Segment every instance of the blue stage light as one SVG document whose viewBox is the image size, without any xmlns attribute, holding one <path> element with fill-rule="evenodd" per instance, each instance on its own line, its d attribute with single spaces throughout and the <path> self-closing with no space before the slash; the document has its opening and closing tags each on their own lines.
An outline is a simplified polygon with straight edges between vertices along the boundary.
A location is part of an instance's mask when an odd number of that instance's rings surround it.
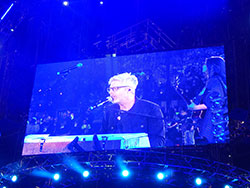
<svg viewBox="0 0 250 188">
<path fill-rule="evenodd" d="M 237 182 L 238 181 L 237 177 L 236 179 L 233 179 L 232 182 Z"/>
<path fill-rule="evenodd" d="M 103 1 L 100 1 L 100 5 L 103 5 Z"/>
<path fill-rule="evenodd" d="M 163 180 L 164 178 L 164 174 L 162 172 L 158 172 L 160 173 L 157 173 L 157 179 L 159 180 Z"/>
<path fill-rule="evenodd" d="M 196 185 L 198 185 L 198 186 L 202 184 L 202 179 L 200 178 L 196 178 L 195 181 Z"/>
<path fill-rule="evenodd" d="M 56 173 L 57 174 L 54 174 L 53 178 L 56 182 L 57 181 L 60 179 L 60 174 Z"/>
<path fill-rule="evenodd" d="M 229 185 L 225 185 L 224 188 L 231 188 L 233 187 Z"/>
<path fill-rule="evenodd" d="M 67 1 L 63 1 L 63 5 L 66 6 L 70 5 L 69 4 L 69 2 Z"/>
<path fill-rule="evenodd" d="M 79 69 L 79 67 L 83 67 L 83 64 L 81 63 L 79 63 L 76 65 Z"/>
<path fill-rule="evenodd" d="M 12 175 L 14 176 L 11 176 L 11 180 L 12 182 L 16 182 L 18 178 L 16 175 Z"/>
<path fill-rule="evenodd" d="M 124 177 L 128 177 L 130 173 L 129 172 L 128 170 L 123 170 L 122 173 L 123 178 Z"/>
<path fill-rule="evenodd" d="M 85 170 L 84 172 L 83 170 L 83 177 L 86 178 L 90 175 L 89 171 Z"/>
</svg>

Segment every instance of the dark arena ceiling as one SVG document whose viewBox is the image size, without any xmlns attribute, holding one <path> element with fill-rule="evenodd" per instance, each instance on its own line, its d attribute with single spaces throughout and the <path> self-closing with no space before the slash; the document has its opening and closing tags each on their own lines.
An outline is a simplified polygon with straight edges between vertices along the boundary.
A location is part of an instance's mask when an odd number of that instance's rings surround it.
<svg viewBox="0 0 250 188">
<path fill-rule="evenodd" d="M 11 10 L 2 21 L 3 28 L 4 41 L 12 39 L 12 48 L 16 48 L 21 51 L 35 51 L 38 63 L 47 63 L 91 57 L 96 57 L 104 54 L 103 50 L 99 54 L 93 44 L 99 41 L 105 41 L 108 37 L 132 26 L 148 19 L 154 23 L 177 44 L 174 48 L 190 48 L 196 46 L 205 46 L 221 44 L 227 39 L 229 34 L 228 27 L 231 27 L 227 21 L 230 16 L 232 4 L 225 0 L 203 2 L 198 0 L 186 1 L 168 1 L 158 0 L 154 2 L 137 0 L 135 1 L 113 1 L 115 0 L 104 1 L 102 5 L 98 0 L 91 1 L 85 0 L 74 0 L 69 2 L 69 6 L 63 6 L 60 0 L 53 1 L 43 0 L 27 1 L 16 1 Z M 1 1 L 1 15 L 8 8 L 12 1 Z M 14 31 L 9 31 L 14 28 Z"/>
</svg>

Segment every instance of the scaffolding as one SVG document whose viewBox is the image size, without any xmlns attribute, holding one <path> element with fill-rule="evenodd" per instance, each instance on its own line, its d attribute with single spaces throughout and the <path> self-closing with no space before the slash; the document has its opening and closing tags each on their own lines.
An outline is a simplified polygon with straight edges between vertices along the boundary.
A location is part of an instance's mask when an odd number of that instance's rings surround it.
<svg viewBox="0 0 250 188">
<path fill-rule="evenodd" d="M 119 168 L 121 162 L 130 169 L 133 169 L 136 173 L 136 179 L 142 181 L 152 181 L 151 174 L 145 174 L 145 172 L 149 172 L 148 169 L 161 170 L 165 169 L 170 169 L 176 173 L 181 171 L 185 176 L 186 182 L 193 177 L 202 175 L 208 181 L 212 179 L 218 182 L 229 182 L 231 186 L 250 187 L 250 172 L 231 165 L 203 158 L 175 153 L 176 150 L 164 149 L 156 149 L 152 150 L 148 149 L 141 149 L 139 150 L 122 150 L 102 151 L 86 152 L 66 154 L 35 156 L 29 156 L 23 157 L 20 161 L 6 165 L 0 169 L 0 183 L 4 183 L 4 177 L 10 176 L 12 174 L 19 174 L 23 179 L 30 178 L 30 174 L 35 170 L 47 171 L 49 172 L 57 170 L 60 171 L 69 172 L 70 167 L 65 161 L 65 159 L 74 158 L 82 167 L 91 171 L 92 176 L 84 181 L 97 181 L 101 179 L 112 180 L 119 178 L 115 174 Z M 77 177 L 73 176 L 62 181 L 61 184 L 67 187 L 75 184 Z M 165 183 L 174 185 L 173 180 Z M 194 183 L 189 181 L 190 186 Z M 68 178 L 71 175 L 67 175 Z M 47 184 L 49 183 L 44 180 Z"/>
<path fill-rule="evenodd" d="M 176 43 L 166 34 L 153 22 L 148 19 L 143 21 L 121 31 L 110 36 L 105 40 L 98 41 L 93 44 L 97 50 L 104 52 L 107 54 L 124 54 L 139 53 L 146 52 L 161 51 L 168 50 L 172 49 L 176 47 Z"/>
</svg>

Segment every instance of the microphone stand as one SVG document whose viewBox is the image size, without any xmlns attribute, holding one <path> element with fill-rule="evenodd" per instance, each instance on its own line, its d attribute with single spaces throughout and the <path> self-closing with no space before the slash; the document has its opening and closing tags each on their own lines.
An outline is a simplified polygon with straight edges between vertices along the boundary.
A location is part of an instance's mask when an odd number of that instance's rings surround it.
<svg viewBox="0 0 250 188">
<path fill-rule="evenodd" d="M 63 77 L 67 76 L 72 70 L 82 67 L 84 65 L 81 63 L 77 63 L 79 64 L 75 65 L 63 70 L 64 71 L 59 71 L 58 70 L 57 75 L 61 75 Z"/>
<path fill-rule="evenodd" d="M 93 110 L 107 103 L 108 102 L 112 102 L 112 98 L 110 97 L 105 98 L 108 99 L 104 101 L 93 106 L 91 106 L 88 108 L 88 112 L 89 111 Z"/>
</svg>

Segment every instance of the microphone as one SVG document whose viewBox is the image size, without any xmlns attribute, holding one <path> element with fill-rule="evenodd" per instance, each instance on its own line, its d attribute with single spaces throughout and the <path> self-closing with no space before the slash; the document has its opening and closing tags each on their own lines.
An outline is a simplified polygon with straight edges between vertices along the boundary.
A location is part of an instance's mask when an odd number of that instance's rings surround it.
<svg viewBox="0 0 250 188">
<path fill-rule="evenodd" d="M 83 65 L 82 63 L 79 63 L 75 65 L 64 70 L 60 72 L 58 70 L 57 75 L 59 75 L 64 74 L 70 72 L 70 71 L 84 66 Z"/>
<path fill-rule="evenodd" d="M 102 102 L 97 104 L 98 105 L 92 106 L 91 106 L 87 109 L 90 110 L 94 110 L 94 109 L 103 105 L 107 103 L 108 102 L 112 102 L 112 98 L 109 96 L 108 96 L 105 101 Z"/>
</svg>

